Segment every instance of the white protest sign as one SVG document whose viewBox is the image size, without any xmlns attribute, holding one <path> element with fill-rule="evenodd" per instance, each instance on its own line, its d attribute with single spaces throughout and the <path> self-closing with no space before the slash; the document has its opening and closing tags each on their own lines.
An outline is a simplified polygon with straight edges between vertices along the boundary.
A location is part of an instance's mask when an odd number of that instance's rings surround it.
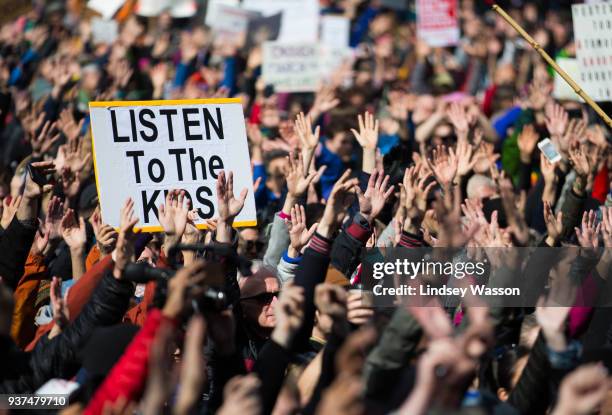
<svg viewBox="0 0 612 415">
<path fill-rule="evenodd" d="M 230 6 L 235 7 L 239 6 L 239 0 L 207 0 L 207 4 L 205 22 L 206 25 L 211 26 L 213 25 L 217 18 L 217 13 L 220 6 Z"/>
<path fill-rule="evenodd" d="M 125 2 L 125 0 L 88 0 L 87 7 L 101 14 L 104 19 L 111 19 L 114 15 Z"/>
<path fill-rule="evenodd" d="M 583 101 L 574 91 L 568 83 L 555 71 L 554 78 L 554 85 L 553 94 L 554 98 L 561 100 Z M 580 79 L 580 70 L 577 59 L 573 58 L 557 58 L 556 63 L 573 79 Z"/>
<path fill-rule="evenodd" d="M 321 18 L 321 25 L 320 42 L 325 46 L 337 48 L 344 48 L 349 46 L 349 42 L 350 22 L 348 18 L 341 16 L 328 15 Z"/>
<path fill-rule="evenodd" d="M 136 8 L 136 14 L 147 17 L 153 17 L 158 15 L 162 12 L 167 10 L 173 18 L 187 18 L 193 16 L 197 11 L 197 5 L 195 0 L 138 0 Z"/>
<path fill-rule="evenodd" d="M 118 35 L 118 23 L 114 20 L 107 20 L 100 18 L 94 17 L 91 21 L 91 25 L 92 35 L 94 43 L 104 43 L 109 44 L 113 43 L 116 39 Z"/>
<path fill-rule="evenodd" d="M 610 34 L 612 30 L 612 2 L 603 2 L 601 3 L 572 5 L 572 12 L 577 59 L 580 70 L 580 77 L 576 80 L 588 95 L 596 101 L 612 101 L 612 56 L 609 49 L 612 48 L 612 38 Z"/>
<path fill-rule="evenodd" d="M 216 9 L 217 17 L 210 27 L 212 27 L 216 37 L 215 42 L 223 41 L 224 42 L 230 42 L 236 45 L 243 45 L 245 41 L 249 20 L 259 16 L 259 13 L 250 11 L 237 7 L 221 5 Z"/>
<path fill-rule="evenodd" d="M 312 42 L 316 41 L 318 37 L 319 15 L 319 5 L 318 0 L 244 0 L 242 4 L 243 8 L 250 10 L 261 12 L 264 16 L 270 16 L 282 11 L 282 19 L 280 32 L 278 40 L 288 42 Z"/>
<path fill-rule="evenodd" d="M 320 54 L 318 44 L 314 43 L 295 43 L 273 42 L 265 42 L 263 45 L 262 74 L 264 82 L 269 85 L 273 85 L 276 92 L 309 92 L 317 90 L 321 73 L 319 58 Z"/>
<path fill-rule="evenodd" d="M 197 215 L 196 226 L 203 229 L 205 219 L 218 217 L 216 185 L 218 175 L 222 171 L 234 173 L 234 191 L 237 197 L 244 188 L 250 190 L 245 205 L 233 224 L 237 227 L 256 225 L 255 203 L 252 191 L 253 182 L 242 106 L 239 99 L 102 102 L 90 102 L 91 125 L 96 181 L 103 220 L 114 227 L 120 226 L 120 210 L 127 198 L 131 197 L 135 203 L 135 212 L 140 220 L 138 228 L 146 232 L 162 231 L 157 218 L 159 206 L 164 203 L 165 192 L 172 189 L 184 189 Z"/>
<path fill-rule="evenodd" d="M 457 44 L 460 35 L 457 14 L 457 0 L 438 0 L 434 1 L 428 0 L 417 0 L 416 8 L 417 18 L 417 36 L 429 45 L 433 47 L 443 47 Z"/>
</svg>

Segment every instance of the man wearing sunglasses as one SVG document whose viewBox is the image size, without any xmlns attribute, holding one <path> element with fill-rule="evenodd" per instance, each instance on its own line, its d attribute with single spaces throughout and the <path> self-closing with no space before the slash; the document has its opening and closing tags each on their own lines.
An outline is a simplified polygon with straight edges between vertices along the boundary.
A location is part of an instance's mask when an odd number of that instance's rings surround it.
<svg viewBox="0 0 612 415">
<path fill-rule="evenodd" d="M 252 354 L 256 355 L 258 350 L 269 337 L 276 324 L 274 312 L 274 307 L 278 299 L 280 288 L 280 283 L 273 270 L 264 267 L 260 267 L 254 275 L 247 278 L 241 278 L 240 283 L 240 304 L 242 323 L 242 333 L 237 333 L 238 336 L 245 336 L 240 343 L 248 343 Z"/>
</svg>

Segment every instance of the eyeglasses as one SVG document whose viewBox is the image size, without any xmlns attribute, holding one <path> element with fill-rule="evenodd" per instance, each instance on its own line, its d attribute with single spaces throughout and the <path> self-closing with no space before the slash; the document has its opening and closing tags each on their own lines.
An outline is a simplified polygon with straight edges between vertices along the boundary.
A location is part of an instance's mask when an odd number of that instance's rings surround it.
<svg viewBox="0 0 612 415">
<path fill-rule="evenodd" d="M 265 292 L 252 296 L 244 297 L 240 299 L 240 301 L 249 300 L 255 300 L 259 303 L 264 305 L 268 305 L 272 302 L 274 298 L 279 296 L 279 292 L 278 291 L 276 292 Z"/>
</svg>

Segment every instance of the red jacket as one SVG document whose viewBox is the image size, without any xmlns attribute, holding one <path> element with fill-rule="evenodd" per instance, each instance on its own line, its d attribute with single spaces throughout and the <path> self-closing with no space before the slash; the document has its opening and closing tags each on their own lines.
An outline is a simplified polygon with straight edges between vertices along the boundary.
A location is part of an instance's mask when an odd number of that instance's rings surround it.
<svg viewBox="0 0 612 415">
<path fill-rule="evenodd" d="M 85 415 L 102 414 L 106 405 L 114 404 L 122 395 L 129 402 L 139 400 L 143 393 L 146 383 L 149 365 L 149 356 L 152 344 L 159 329 L 164 324 L 169 324 L 175 328 L 177 324 L 176 320 L 164 316 L 159 309 L 152 309 L 148 315 L 144 325 L 134 338 L 120 359 L 113 367 L 103 383 L 98 389 L 89 403 L 83 414 Z"/>
</svg>

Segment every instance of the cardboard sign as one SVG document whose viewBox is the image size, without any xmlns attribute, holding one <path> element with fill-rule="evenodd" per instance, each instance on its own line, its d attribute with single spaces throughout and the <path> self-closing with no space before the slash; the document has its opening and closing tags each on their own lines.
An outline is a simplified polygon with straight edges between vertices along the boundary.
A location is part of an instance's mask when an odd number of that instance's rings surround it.
<svg viewBox="0 0 612 415">
<path fill-rule="evenodd" d="M 247 188 L 249 193 L 243 209 L 234 222 L 235 227 L 256 225 L 256 214 L 254 197 L 252 192 L 253 182 L 242 107 L 239 99 L 210 99 L 205 100 L 90 102 L 90 110 L 96 183 L 104 222 L 115 227 L 120 226 L 120 210 L 127 198 L 131 196 L 135 203 L 135 212 L 140 220 L 138 228 L 146 232 L 157 232 L 163 230 L 157 219 L 159 206 L 164 203 L 166 192 L 172 189 L 185 190 L 193 209 L 197 210 L 197 228 L 205 228 L 204 219 L 218 217 L 216 186 L 217 177 L 222 170 L 234 173 L 234 191 L 237 197 L 243 188 Z"/>
<path fill-rule="evenodd" d="M 417 0 L 416 8 L 417 16 L 417 36 L 429 45 L 433 47 L 443 47 L 457 44 L 460 35 L 457 14 L 457 0 L 438 0 L 434 1 L 428 0 Z"/>
<path fill-rule="evenodd" d="M 264 82 L 268 85 L 273 85 L 276 92 L 308 92 L 315 91 L 318 86 L 321 72 L 319 58 L 320 54 L 318 44 L 314 43 L 295 43 L 273 42 L 265 42 L 263 46 L 263 55 L 262 74 Z"/>
<path fill-rule="evenodd" d="M 349 46 L 349 42 L 350 22 L 348 18 L 341 16 L 328 15 L 321 18 L 321 27 L 320 40 L 323 45 L 335 48 L 345 48 Z"/>
<path fill-rule="evenodd" d="M 280 34 L 277 40 L 287 42 L 314 42 L 318 39 L 319 19 L 319 4 L 317 0 L 244 0 L 242 4 L 243 8 L 250 10 L 261 12 L 264 16 L 270 16 L 282 12 L 282 18 Z"/>
<path fill-rule="evenodd" d="M 612 30 L 612 2 L 603 2 L 601 3 L 572 5 L 572 12 L 576 53 L 580 70 L 580 77 L 575 80 L 591 98 L 597 101 L 612 101 L 612 57 L 609 52 L 612 47 L 612 38 L 610 34 Z"/>
</svg>

